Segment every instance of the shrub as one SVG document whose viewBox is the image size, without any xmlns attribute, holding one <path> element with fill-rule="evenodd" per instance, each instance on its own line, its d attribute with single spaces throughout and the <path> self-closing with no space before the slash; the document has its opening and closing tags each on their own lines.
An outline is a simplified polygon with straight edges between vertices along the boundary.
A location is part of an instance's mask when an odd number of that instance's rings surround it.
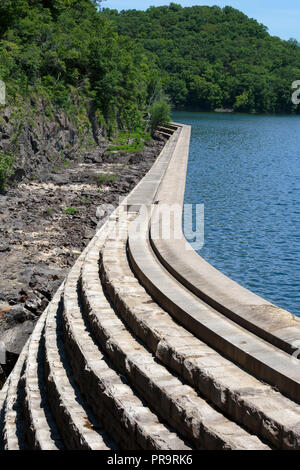
<svg viewBox="0 0 300 470">
<path fill-rule="evenodd" d="M 97 177 L 97 184 L 100 185 L 106 183 L 110 183 L 118 180 L 119 179 L 119 175 L 115 174 L 107 174 L 100 173 Z"/>
<path fill-rule="evenodd" d="M 8 178 L 13 174 L 13 166 L 15 161 L 15 157 L 10 153 L 6 153 L 2 151 L 0 151 L 0 191 L 4 191 L 3 190 L 7 185 Z"/>
<path fill-rule="evenodd" d="M 78 213 L 80 211 L 76 208 L 74 208 L 72 207 L 67 209 L 63 212 L 67 215 L 74 215 Z"/>
<path fill-rule="evenodd" d="M 139 128 L 134 131 L 120 131 L 113 141 L 111 145 L 106 149 L 110 152 L 116 151 L 124 153 L 135 153 L 142 152 L 145 146 L 145 143 L 151 141 L 151 137 L 150 133 L 147 133 L 144 128 Z"/>
<path fill-rule="evenodd" d="M 160 126 L 165 125 L 169 123 L 171 119 L 171 108 L 169 103 L 165 100 L 160 100 L 162 101 L 155 102 L 151 108 L 150 112 L 151 116 L 150 119 L 150 123 L 152 131 L 156 129 Z"/>
</svg>

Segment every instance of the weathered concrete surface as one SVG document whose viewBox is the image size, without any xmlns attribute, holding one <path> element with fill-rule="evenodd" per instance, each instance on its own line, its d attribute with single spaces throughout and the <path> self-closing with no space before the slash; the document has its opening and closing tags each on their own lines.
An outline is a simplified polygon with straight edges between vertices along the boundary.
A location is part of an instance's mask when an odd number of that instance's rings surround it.
<svg viewBox="0 0 300 470">
<path fill-rule="evenodd" d="M 216 269 L 199 256 L 190 246 L 182 234 L 181 238 L 165 240 L 161 238 L 152 239 L 152 245 L 160 260 L 176 279 L 206 303 L 240 325 L 291 355 L 297 348 L 293 342 L 300 340 L 300 319 L 288 312 L 274 305 L 239 285 Z M 184 197 L 185 185 L 185 179 L 177 176 L 186 173 L 190 132 L 187 125 L 182 130 L 180 145 L 176 147 L 173 157 L 156 196 L 160 203 L 170 205 L 177 204 L 182 206 Z M 154 214 L 151 224 L 151 232 L 160 233 Z"/>
<path fill-rule="evenodd" d="M 153 409 L 181 434 L 199 448 L 221 449 L 226 448 L 230 449 L 249 448 L 257 448 L 261 445 L 258 440 L 217 412 L 202 399 L 198 395 L 192 387 L 182 384 L 180 380 L 155 359 L 151 353 L 135 339 L 126 326 L 116 315 L 105 296 L 103 289 L 107 285 L 103 276 L 103 288 L 100 279 L 97 279 L 98 263 L 98 254 L 102 244 L 100 239 L 100 243 L 96 243 L 94 249 L 88 252 L 83 266 L 82 275 L 83 308 L 86 312 L 88 322 L 91 315 L 93 321 L 91 328 L 99 343 L 117 369 L 127 378 L 132 387 L 152 405 Z M 102 250 L 101 258 L 103 266 L 112 275 L 120 274 L 120 261 L 113 249 L 119 246 L 121 242 L 109 237 Z M 131 283 L 126 289 L 131 290 Z"/>
<path fill-rule="evenodd" d="M 226 318 L 189 292 L 174 279 L 169 276 L 158 260 L 154 257 L 147 240 L 148 227 L 146 216 L 143 224 L 147 232 L 137 239 L 134 224 L 129 234 L 129 254 L 133 269 L 138 278 L 155 300 L 179 322 L 199 338 L 255 375 L 274 386 L 294 400 L 300 401 L 300 369 L 298 364 L 294 364 L 289 355 L 270 345 Z"/>
<path fill-rule="evenodd" d="M 156 303 L 140 284 L 130 268 L 125 246 L 128 227 L 124 228 L 124 235 L 122 243 L 110 242 L 110 258 L 114 262 L 105 262 L 105 252 L 102 256 L 103 261 L 100 267 L 103 283 L 110 299 L 124 322 L 144 344 L 146 344 L 156 357 L 171 370 L 184 378 L 186 382 L 210 400 L 227 415 L 231 416 L 238 422 L 254 433 L 258 433 L 279 448 L 294 448 L 298 446 L 300 437 L 299 430 L 293 428 L 294 423 L 299 421 L 300 406 L 285 397 L 266 384 L 261 382 L 234 363 L 230 361 L 182 327 Z M 84 271 L 81 276 L 85 278 Z M 289 421 L 290 428 L 286 426 Z"/>
<path fill-rule="evenodd" d="M 284 449 L 300 449 L 300 414 L 297 366 L 287 353 L 228 317 L 198 296 L 186 281 L 180 282 L 176 262 L 187 255 L 184 250 L 170 265 L 163 247 L 161 256 L 158 247 L 161 240 L 152 240 L 151 233 L 152 215 L 167 196 L 182 205 L 190 130 L 188 126 L 174 125 L 160 130 L 171 138 L 149 173 L 123 203 L 109 218 L 80 256 L 37 324 L 13 372 L 0 393 L 0 447 L 7 449 L 120 449 L 129 450 L 254 449 L 261 450 L 273 447 Z M 143 211 L 145 204 L 149 210 Z M 183 273 L 188 278 L 188 270 Z"/>
</svg>

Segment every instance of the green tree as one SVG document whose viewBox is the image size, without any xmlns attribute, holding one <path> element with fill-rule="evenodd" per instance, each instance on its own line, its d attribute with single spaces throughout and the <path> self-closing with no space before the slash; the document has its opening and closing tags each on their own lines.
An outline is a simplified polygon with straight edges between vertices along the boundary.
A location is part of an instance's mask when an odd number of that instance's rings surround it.
<svg viewBox="0 0 300 470">
<path fill-rule="evenodd" d="M 191 106 L 210 111 L 216 107 L 234 107 L 239 110 L 251 112 L 299 112 L 299 107 L 292 106 L 290 89 L 291 83 L 300 78 L 300 47 L 298 42 L 294 40 L 285 41 L 269 35 L 265 26 L 232 7 L 219 8 L 219 7 L 196 6 L 184 8 L 174 2 L 168 6 L 160 7 L 152 7 L 145 11 L 132 10 L 119 12 L 104 9 L 103 14 L 114 22 L 119 33 L 133 38 L 146 49 L 149 58 L 158 66 L 165 92 L 169 95 L 172 102 L 177 107 Z"/>
<path fill-rule="evenodd" d="M 8 179 L 13 173 L 13 168 L 15 160 L 14 156 L 10 153 L 6 153 L 2 151 L 0 151 L 0 191 L 3 191 L 7 184 Z"/>
<path fill-rule="evenodd" d="M 234 105 L 234 109 L 238 111 L 244 111 L 248 109 L 249 101 L 249 97 L 247 92 L 245 90 L 241 95 L 237 96 Z"/>
<path fill-rule="evenodd" d="M 159 101 L 154 103 L 150 111 L 150 123 L 152 131 L 153 131 L 158 128 L 157 127 L 161 126 L 166 125 L 170 122 L 171 118 L 170 119 L 171 109 L 169 103 L 165 100 L 161 100 Z"/>
</svg>

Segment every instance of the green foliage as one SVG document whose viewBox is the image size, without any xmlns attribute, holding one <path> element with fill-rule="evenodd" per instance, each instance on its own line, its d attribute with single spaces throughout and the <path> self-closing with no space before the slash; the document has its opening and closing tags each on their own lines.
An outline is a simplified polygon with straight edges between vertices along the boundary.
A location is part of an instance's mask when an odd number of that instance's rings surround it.
<svg viewBox="0 0 300 470">
<path fill-rule="evenodd" d="M 119 175 L 115 174 L 107 174 L 101 173 L 97 175 L 97 183 L 100 187 L 102 184 L 106 184 L 114 182 L 118 180 L 119 179 Z"/>
<path fill-rule="evenodd" d="M 15 157 L 10 153 L 6 153 L 2 151 L 0 151 L 0 191 L 3 191 L 7 184 L 8 179 L 13 173 L 13 168 L 15 160 Z"/>
<path fill-rule="evenodd" d="M 57 109 L 63 109 L 78 129 L 81 148 L 85 146 L 87 136 L 95 135 L 95 126 L 103 127 L 112 141 L 109 151 L 140 152 L 146 142 L 144 117 L 150 114 L 152 129 L 169 121 L 170 105 L 164 99 L 165 94 L 171 98 L 171 104 L 176 107 L 209 110 L 224 107 L 246 112 L 300 112 L 300 107 L 291 102 L 291 83 L 300 78 L 300 46 L 296 40 L 285 41 L 269 35 L 266 27 L 235 9 L 203 6 L 184 8 L 175 3 L 162 7 L 152 7 L 145 11 L 130 10 L 121 11 L 98 8 L 101 2 L 94 0 L 1 0 L 0 5 L 0 79 L 6 82 L 8 105 L 20 112 L 15 117 L 13 145 L 17 143 L 24 126 L 31 119 L 34 123 L 34 116 L 22 114 L 24 102 L 30 103 L 33 111 L 36 103 L 42 103 L 46 116 L 53 120 Z"/>
<path fill-rule="evenodd" d="M 53 107 L 65 110 L 70 117 L 79 117 L 78 128 L 83 136 L 90 122 L 84 122 L 83 116 L 89 114 L 92 108 L 95 116 L 95 122 L 102 127 L 106 127 L 110 135 L 114 135 L 118 129 L 133 130 L 140 126 L 150 101 L 153 88 L 160 89 L 160 77 L 155 72 L 157 68 L 140 45 L 133 39 L 119 35 L 114 26 L 97 7 L 101 2 L 92 0 L 7 0 L 0 2 L 0 79 L 5 81 L 7 85 L 8 104 L 14 104 L 18 96 L 31 98 L 33 94 L 44 98 L 46 113 L 50 118 L 53 114 Z"/>
<path fill-rule="evenodd" d="M 178 108 L 186 107 L 203 110 L 213 110 L 220 107 L 233 108 L 239 111 L 254 112 L 300 112 L 300 106 L 293 105 L 291 101 L 291 83 L 300 78 L 300 44 L 295 40 L 284 41 L 269 35 L 266 27 L 237 10 L 231 7 L 220 8 L 216 6 L 196 6 L 184 8 L 172 2 L 169 6 L 151 7 L 146 11 L 129 10 L 120 11 L 104 9 L 104 15 L 115 23 L 119 34 L 129 36 L 143 46 L 149 57 L 159 68 L 159 74 L 165 91 L 170 97 L 173 105 Z"/>
<path fill-rule="evenodd" d="M 108 147 L 108 151 L 112 152 L 115 151 L 121 152 L 124 153 L 133 153 L 140 152 L 142 151 L 144 147 L 144 143 L 142 142 L 132 142 L 134 143 L 118 145 L 113 145 Z"/>
<path fill-rule="evenodd" d="M 80 211 L 76 208 L 71 207 L 69 208 L 68 208 L 63 212 L 67 215 L 75 215 Z"/>
<path fill-rule="evenodd" d="M 247 92 L 245 90 L 242 94 L 236 97 L 236 100 L 234 104 L 234 109 L 237 111 L 242 111 L 247 110 L 249 103 L 249 97 Z"/>
<path fill-rule="evenodd" d="M 170 122 L 170 115 L 171 109 L 169 103 L 165 100 L 160 100 L 162 101 L 155 102 L 151 108 L 150 112 L 151 116 L 150 121 L 151 129 L 154 130 L 159 126 L 166 125 Z"/>
<path fill-rule="evenodd" d="M 152 139 L 151 138 L 150 133 L 145 132 L 141 127 L 136 130 L 131 132 L 129 131 L 122 131 L 118 133 L 117 137 L 113 140 L 112 145 L 109 146 L 107 150 L 110 152 L 117 151 L 125 153 L 136 153 L 140 152 L 144 149 L 145 143 Z"/>
</svg>

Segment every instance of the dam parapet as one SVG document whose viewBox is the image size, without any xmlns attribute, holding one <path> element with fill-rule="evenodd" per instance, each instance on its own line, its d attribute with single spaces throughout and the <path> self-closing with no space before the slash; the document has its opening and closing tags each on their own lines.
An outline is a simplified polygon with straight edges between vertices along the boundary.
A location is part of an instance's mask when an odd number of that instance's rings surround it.
<svg viewBox="0 0 300 470">
<path fill-rule="evenodd" d="M 193 250 L 178 227 L 174 237 L 174 218 L 169 218 L 170 238 L 162 235 L 166 221 L 161 214 L 161 206 L 177 206 L 182 216 L 191 127 L 177 123 L 158 129 L 168 140 L 160 155 L 146 176 L 111 215 L 81 255 L 39 321 L 4 387 L 0 392 L 0 447 L 11 450 L 37 449 L 46 450 L 74 449 L 93 450 L 235 450 L 300 449 L 300 362 L 295 356 L 296 342 L 300 340 L 300 320 L 243 288 L 212 267 Z"/>
</svg>

